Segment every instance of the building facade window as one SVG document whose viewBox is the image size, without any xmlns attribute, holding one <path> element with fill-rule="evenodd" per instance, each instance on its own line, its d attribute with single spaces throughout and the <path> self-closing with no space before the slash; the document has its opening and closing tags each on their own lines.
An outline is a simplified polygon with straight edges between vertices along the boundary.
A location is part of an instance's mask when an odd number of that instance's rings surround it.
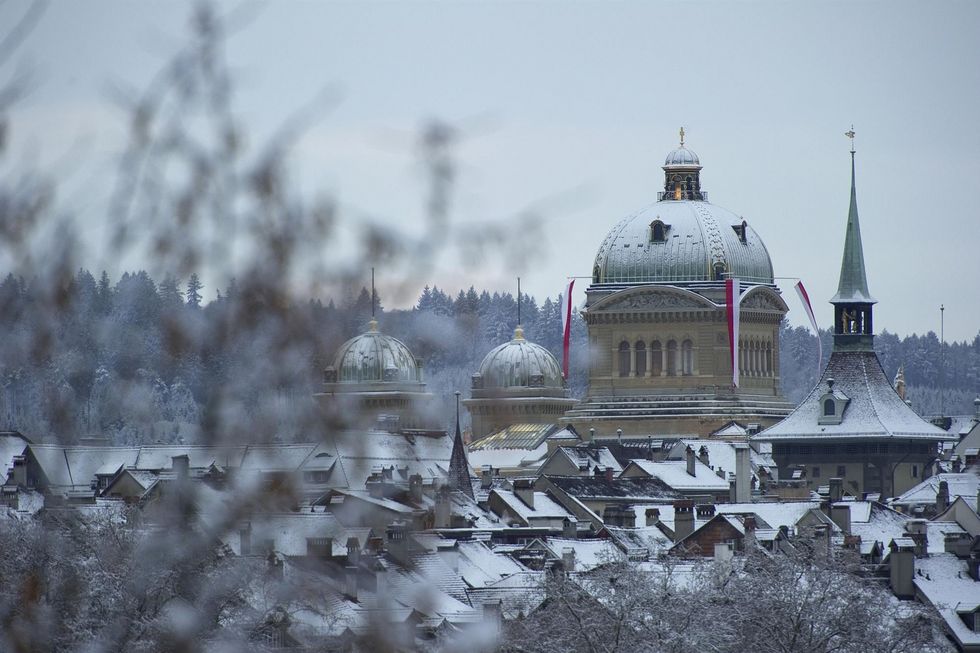
<svg viewBox="0 0 980 653">
<path fill-rule="evenodd" d="M 823 406 L 823 412 L 824 416 L 833 416 L 836 411 L 836 405 L 833 399 L 828 398 L 824 401 Z"/>
<path fill-rule="evenodd" d="M 631 354 L 629 342 L 623 341 L 619 344 L 618 357 L 618 369 L 620 377 L 626 377 L 629 375 L 631 366 L 630 364 Z"/>
<path fill-rule="evenodd" d="M 846 474 L 846 467 L 842 465 L 838 465 L 837 468 L 837 476 L 840 478 L 844 478 Z"/>
<path fill-rule="evenodd" d="M 689 339 L 685 339 L 682 344 L 682 370 L 684 375 L 693 375 L 694 369 L 693 342 Z"/>
<path fill-rule="evenodd" d="M 811 474 L 812 478 L 820 478 L 821 474 L 821 470 L 820 467 L 814 466 L 813 468 L 812 466 Z"/>
<path fill-rule="evenodd" d="M 656 340 L 651 343 L 651 372 L 652 376 L 661 376 L 663 372 L 663 351 L 662 346 L 659 340 Z"/>
<path fill-rule="evenodd" d="M 676 376 L 678 373 L 678 368 L 677 343 L 673 339 L 667 342 L 667 374 L 670 376 Z"/>
<path fill-rule="evenodd" d="M 636 376 L 640 377 L 645 376 L 647 367 L 646 350 L 645 342 L 640 341 L 635 342 L 635 357 L 636 359 L 635 364 Z"/>
</svg>

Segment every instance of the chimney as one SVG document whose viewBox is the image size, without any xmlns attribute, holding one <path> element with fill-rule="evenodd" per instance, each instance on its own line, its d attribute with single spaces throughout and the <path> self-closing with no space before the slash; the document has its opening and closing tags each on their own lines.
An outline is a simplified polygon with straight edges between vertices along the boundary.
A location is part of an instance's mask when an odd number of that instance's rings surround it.
<svg viewBox="0 0 980 653">
<path fill-rule="evenodd" d="M 710 467 L 710 461 L 708 449 L 704 444 L 699 448 L 698 455 L 698 460 L 706 466 Z"/>
<path fill-rule="evenodd" d="M 843 479 L 835 477 L 829 479 L 829 498 L 832 504 L 841 501 L 843 498 Z"/>
<path fill-rule="evenodd" d="M 14 456 L 12 461 L 13 469 L 10 478 L 10 482 L 16 486 L 25 487 L 28 485 L 27 480 L 27 457 L 22 455 Z"/>
<path fill-rule="evenodd" d="M 636 528 L 636 512 L 633 506 L 628 504 L 620 506 L 620 525 L 624 528 Z"/>
<path fill-rule="evenodd" d="M 726 478 L 726 474 L 724 470 L 720 467 L 719 468 L 715 470 L 716 475 L 721 479 L 725 479 Z"/>
<path fill-rule="evenodd" d="M 751 471 L 749 455 L 750 455 L 748 443 L 739 442 L 734 444 L 736 459 L 735 481 L 736 483 L 736 502 L 741 503 L 745 503 L 751 501 Z"/>
<path fill-rule="evenodd" d="M 360 560 L 360 546 L 356 537 L 349 537 L 346 544 L 347 552 L 347 560 L 349 565 L 357 565 Z"/>
<path fill-rule="evenodd" d="M 755 514 L 748 514 L 743 517 L 743 522 L 744 528 L 747 534 L 752 533 L 756 530 L 757 526 L 757 522 Z"/>
<path fill-rule="evenodd" d="M 660 510 L 657 508 L 647 508 L 645 514 L 645 524 L 647 527 L 657 525 L 660 521 Z"/>
<path fill-rule="evenodd" d="M 952 473 L 961 473 L 962 469 L 962 464 L 959 456 L 954 456 L 952 462 Z"/>
<path fill-rule="evenodd" d="M 980 420 L 980 396 L 978 396 L 974 401 L 975 415 L 975 419 L 976 419 Z"/>
<path fill-rule="evenodd" d="M 850 534 L 851 530 L 851 511 L 848 503 L 842 502 L 831 503 L 830 516 L 833 522 L 846 534 Z"/>
<path fill-rule="evenodd" d="M 914 552 L 917 557 L 921 557 L 927 555 L 927 520 L 919 518 L 915 518 L 907 521 L 905 527 L 905 536 L 913 540 L 915 544 Z"/>
<path fill-rule="evenodd" d="M 437 553 L 450 568 L 455 572 L 457 572 L 459 567 L 458 560 L 459 555 L 457 545 L 455 541 L 437 542 Z"/>
<path fill-rule="evenodd" d="M 434 524 L 435 528 L 451 528 L 451 511 L 450 490 L 448 486 L 441 486 L 437 492 L 434 508 Z"/>
<path fill-rule="evenodd" d="M 484 465 L 481 470 L 481 488 L 486 489 L 490 489 L 493 485 L 493 477 L 494 475 L 492 466 L 488 465 Z"/>
<path fill-rule="evenodd" d="M 703 521 L 711 519 L 715 514 L 715 506 L 712 504 L 702 504 L 696 506 L 696 511 L 697 519 Z"/>
<path fill-rule="evenodd" d="M 189 458 L 186 454 L 182 454 L 172 457 L 172 469 L 178 479 L 187 479 L 189 476 Z"/>
<path fill-rule="evenodd" d="M 694 532 L 694 505 L 691 500 L 685 499 L 675 501 L 673 505 L 675 513 L 674 525 L 675 537 L 675 542 L 679 542 L 689 535 Z"/>
<path fill-rule="evenodd" d="M 696 476 L 696 458 L 695 453 L 692 447 L 689 444 L 685 449 L 686 467 L 687 473 L 691 476 Z"/>
<path fill-rule="evenodd" d="M 567 517 L 563 519 L 562 537 L 566 539 L 577 539 L 577 519 Z"/>
<path fill-rule="evenodd" d="M 345 577 L 344 593 L 346 597 L 355 602 L 358 602 L 358 569 L 350 566 L 345 568 Z"/>
<path fill-rule="evenodd" d="M 569 546 L 562 549 L 562 561 L 563 569 L 568 573 L 575 571 L 575 550 Z"/>
<path fill-rule="evenodd" d="M 906 538 L 895 538 L 890 544 L 891 552 L 889 556 L 890 578 L 890 586 L 896 597 L 903 598 L 911 598 L 916 594 L 913 581 L 915 572 L 915 546 L 902 541 Z"/>
<path fill-rule="evenodd" d="M 623 432 L 621 428 L 616 430 L 616 434 L 617 432 L 617 440 L 620 445 L 622 444 L 622 438 Z"/>
<path fill-rule="evenodd" d="M 393 522 L 386 530 L 387 543 L 386 546 L 388 553 L 397 561 L 402 564 L 408 563 L 409 543 L 409 537 L 407 525 L 403 522 Z"/>
<path fill-rule="evenodd" d="M 980 581 L 980 555 L 973 553 L 968 560 L 968 572 L 970 577 L 975 581 Z"/>
<path fill-rule="evenodd" d="M 515 495 L 530 508 L 534 510 L 534 494 L 533 479 L 513 479 L 513 490 Z"/>
<path fill-rule="evenodd" d="M 375 592 L 378 597 L 386 596 L 388 587 L 387 578 L 387 570 L 383 564 L 379 560 L 375 562 L 374 568 Z"/>
<path fill-rule="evenodd" d="M 729 480 L 729 503 L 736 503 L 737 501 L 736 482 L 734 478 Z"/>
<path fill-rule="evenodd" d="M 939 488 L 936 497 L 936 510 L 937 514 L 945 511 L 949 507 L 950 501 L 948 483 L 945 479 L 939 482 Z"/>
<path fill-rule="evenodd" d="M 365 485 L 370 497 L 378 499 L 383 498 L 384 492 L 383 483 L 379 474 L 372 474 L 365 483 Z"/>
<path fill-rule="evenodd" d="M 606 466 L 604 472 L 604 477 L 606 481 L 613 481 L 614 475 L 614 471 L 612 467 Z"/>
<path fill-rule="evenodd" d="M 409 492 L 411 499 L 414 503 L 419 504 L 422 502 L 422 478 L 420 474 L 414 474 L 409 477 Z"/>
</svg>

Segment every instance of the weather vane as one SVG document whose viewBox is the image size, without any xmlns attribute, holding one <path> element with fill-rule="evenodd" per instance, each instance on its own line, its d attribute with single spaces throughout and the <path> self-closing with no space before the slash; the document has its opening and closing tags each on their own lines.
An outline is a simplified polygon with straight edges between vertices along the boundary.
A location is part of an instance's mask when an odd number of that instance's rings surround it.
<svg viewBox="0 0 980 653">
<path fill-rule="evenodd" d="M 852 155 L 855 151 L 854 146 L 854 141 L 855 133 L 853 123 L 849 131 L 845 132 L 845 136 L 851 139 L 851 151 Z"/>
<path fill-rule="evenodd" d="M 684 145 L 684 140 L 685 132 L 683 127 L 681 127 L 679 131 L 680 139 L 680 146 L 683 147 Z"/>
</svg>

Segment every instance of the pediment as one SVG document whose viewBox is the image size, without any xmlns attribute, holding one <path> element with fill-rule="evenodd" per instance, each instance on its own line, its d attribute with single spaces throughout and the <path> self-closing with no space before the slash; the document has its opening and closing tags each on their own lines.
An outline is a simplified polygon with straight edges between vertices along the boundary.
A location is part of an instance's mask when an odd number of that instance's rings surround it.
<svg viewBox="0 0 980 653">
<path fill-rule="evenodd" d="M 590 310 L 595 311 L 635 311 L 658 310 L 697 309 L 715 309 L 715 305 L 703 298 L 691 292 L 679 289 L 648 288 L 644 289 L 630 289 L 616 293 L 597 302 Z"/>
<path fill-rule="evenodd" d="M 769 288 L 763 286 L 759 286 L 749 290 L 740 302 L 740 307 L 744 309 L 749 309 L 785 312 L 788 312 L 789 308 L 780 296 Z"/>
</svg>

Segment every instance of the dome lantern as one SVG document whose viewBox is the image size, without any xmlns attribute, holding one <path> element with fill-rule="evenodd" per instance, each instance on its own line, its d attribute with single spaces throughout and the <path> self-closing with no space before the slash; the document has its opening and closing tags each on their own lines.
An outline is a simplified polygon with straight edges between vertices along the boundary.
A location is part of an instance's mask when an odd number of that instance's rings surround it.
<svg viewBox="0 0 980 653">
<path fill-rule="evenodd" d="M 706 200 L 706 194 L 701 190 L 700 177 L 701 165 L 697 154 L 686 147 L 684 143 L 685 130 L 681 126 L 679 147 L 673 150 L 667 155 L 663 168 L 665 174 L 664 183 L 664 189 L 659 195 L 658 200 L 693 200 L 702 201 Z"/>
</svg>

